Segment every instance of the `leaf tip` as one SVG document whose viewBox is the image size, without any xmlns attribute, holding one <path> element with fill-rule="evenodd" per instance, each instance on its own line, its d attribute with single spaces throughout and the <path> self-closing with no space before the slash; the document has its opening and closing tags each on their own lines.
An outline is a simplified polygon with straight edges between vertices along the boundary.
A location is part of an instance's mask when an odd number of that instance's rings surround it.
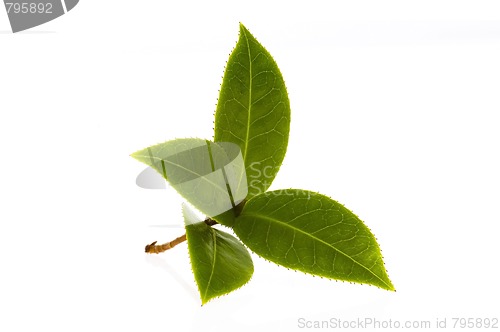
<svg viewBox="0 0 500 332">
<path fill-rule="evenodd" d="M 135 159 L 140 161 L 139 158 L 140 152 L 143 150 L 139 150 L 139 151 L 134 152 L 129 155 L 131 157 Z"/>
<path fill-rule="evenodd" d="M 377 287 L 381 288 L 388 291 L 396 292 L 396 290 L 394 286 L 388 276 L 387 275 L 386 281 L 385 279 L 384 284 L 382 288 L 381 285 L 377 285 Z"/>
<path fill-rule="evenodd" d="M 243 33 L 248 32 L 248 29 L 244 26 L 242 22 L 239 22 L 240 34 Z"/>
</svg>

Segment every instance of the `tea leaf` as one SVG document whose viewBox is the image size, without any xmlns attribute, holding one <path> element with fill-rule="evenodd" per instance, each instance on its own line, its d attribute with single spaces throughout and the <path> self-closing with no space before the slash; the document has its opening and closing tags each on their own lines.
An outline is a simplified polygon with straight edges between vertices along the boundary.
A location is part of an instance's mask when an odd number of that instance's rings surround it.
<svg viewBox="0 0 500 332">
<path fill-rule="evenodd" d="M 290 108 L 288 96 L 282 75 L 276 63 L 270 54 L 250 33 L 241 23 L 238 42 L 228 60 L 221 88 L 215 116 L 215 125 L 214 142 L 232 142 L 240 146 L 245 164 L 249 189 L 248 197 L 265 192 L 273 181 L 283 161 L 287 148 L 290 124 Z"/>
<path fill-rule="evenodd" d="M 200 139 L 178 139 L 152 146 L 132 154 L 134 158 L 150 166 L 163 176 L 181 195 L 197 208 L 208 216 L 225 225 L 231 225 L 234 218 L 233 207 L 245 199 L 247 192 L 247 186 L 243 161 L 239 147 L 232 143 L 215 143 Z"/>
<path fill-rule="evenodd" d="M 246 246 L 259 255 L 271 261 L 289 268 L 329 278 L 373 285 L 388 290 L 395 290 L 387 275 L 379 247 L 374 236 L 358 217 L 339 203 L 323 195 L 303 190 L 286 190 L 269 192 L 254 197 L 247 202 L 234 225 L 234 231 Z"/>
<path fill-rule="evenodd" d="M 186 227 L 186 234 L 191 264 L 202 302 L 204 304 L 215 297 L 221 296 L 241 287 L 249 281 L 254 271 L 253 263 L 249 253 L 239 240 L 229 234 L 209 226 L 199 219 L 184 204 L 183 211 Z"/>
</svg>

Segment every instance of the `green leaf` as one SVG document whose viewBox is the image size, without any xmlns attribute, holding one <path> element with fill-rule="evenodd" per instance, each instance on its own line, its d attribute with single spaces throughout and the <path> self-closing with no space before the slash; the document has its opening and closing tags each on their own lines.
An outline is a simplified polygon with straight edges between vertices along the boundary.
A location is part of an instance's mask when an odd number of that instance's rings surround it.
<svg viewBox="0 0 500 332">
<path fill-rule="evenodd" d="M 240 203 L 247 196 L 247 187 L 244 164 L 239 147 L 232 143 L 215 143 L 200 139 L 178 139 L 152 146 L 132 154 L 134 158 L 150 166 L 158 172 L 185 198 L 197 208 L 208 216 L 225 225 L 231 225 L 234 220 L 234 214 L 233 207 Z"/>
<path fill-rule="evenodd" d="M 388 290 L 395 290 L 386 273 L 379 247 L 374 236 L 358 217 L 339 203 L 325 196 L 307 191 L 291 189 L 289 190 L 268 192 L 254 197 L 246 203 L 239 217 L 237 217 L 233 229 L 243 243 L 254 252 L 271 261 L 289 268 L 328 278 L 370 284 Z"/>
<path fill-rule="evenodd" d="M 184 204 L 183 209 L 188 247 L 192 268 L 199 291 L 202 303 L 204 304 L 215 297 L 221 296 L 241 287 L 249 281 L 254 271 L 253 263 L 250 254 L 240 241 L 231 235 L 222 231 L 212 228 L 199 219 Z"/>
<path fill-rule="evenodd" d="M 276 63 L 270 54 L 250 33 L 241 23 L 238 42 L 227 63 L 216 111 L 214 141 L 219 142 L 231 142 L 239 145 L 241 149 L 245 163 L 247 179 L 249 187 L 248 192 L 249 198 L 255 195 L 266 191 L 274 179 L 283 161 L 287 148 L 290 124 L 290 105 L 284 81 Z"/>
</svg>

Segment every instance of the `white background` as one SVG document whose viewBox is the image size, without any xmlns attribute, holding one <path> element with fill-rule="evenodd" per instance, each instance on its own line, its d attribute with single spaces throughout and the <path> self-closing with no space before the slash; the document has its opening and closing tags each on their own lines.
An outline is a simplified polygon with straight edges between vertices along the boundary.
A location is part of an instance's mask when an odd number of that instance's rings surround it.
<svg viewBox="0 0 500 332">
<path fill-rule="evenodd" d="M 22 33 L 11 34 L 5 10 L 0 11 L 0 331 L 296 331 L 299 317 L 312 320 L 371 318 L 394 321 L 447 319 L 450 329 L 452 317 L 499 318 L 499 284 L 500 119 L 500 4 L 495 1 L 345 1 L 341 2 L 203 1 L 83 1 L 61 18 Z M 303 275 L 254 257 L 255 273 L 250 283 L 234 293 L 201 306 L 189 264 L 186 243 L 158 256 L 146 256 L 143 246 L 155 240 L 163 243 L 182 234 L 181 201 L 173 191 L 144 190 L 135 186 L 135 176 L 145 168 L 128 154 L 152 144 L 179 137 L 212 138 L 212 119 L 225 62 L 236 41 L 240 20 L 274 56 L 286 80 L 292 107 L 292 123 L 288 154 L 272 189 L 295 187 L 318 191 L 343 203 L 363 219 L 379 240 L 396 293 Z"/>
</svg>

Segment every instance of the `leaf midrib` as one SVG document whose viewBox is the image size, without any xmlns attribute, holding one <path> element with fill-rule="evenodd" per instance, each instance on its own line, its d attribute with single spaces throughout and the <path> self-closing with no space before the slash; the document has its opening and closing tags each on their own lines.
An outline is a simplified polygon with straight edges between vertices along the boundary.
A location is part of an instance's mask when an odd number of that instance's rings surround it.
<svg viewBox="0 0 500 332">
<path fill-rule="evenodd" d="M 213 183 L 215 182 L 209 180 L 206 176 L 199 174 L 185 167 L 180 164 L 174 163 L 164 159 L 154 156 L 151 158 L 160 161 L 162 161 L 169 164 L 180 168 L 198 177 L 198 178 L 202 178 L 206 180 L 207 182 L 211 184 L 221 192 L 225 192 L 228 190 L 225 188 L 223 188 L 216 183 Z M 145 157 L 147 156 L 143 155 L 141 156 Z"/>
<path fill-rule="evenodd" d="M 325 241 L 317 237 L 291 225 L 278 219 L 253 213 L 242 213 L 241 216 L 249 216 L 263 219 L 271 222 L 275 222 L 286 227 L 290 228 L 295 231 L 299 232 L 316 240 L 330 247 L 339 253 L 343 255 L 348 258 L 361 267 L 368 271 L 390 289 L 394 288 L 387 283 L 372 271 L 361 263 L 356 260 L 349 255 Z"/>
<path fill-rule="evenodd" d="M 250 127 L 250 123 L 252 104 L 251 99 L 252 101 L 252 86 L 253 82 L 252 65 L 252 61 L 250 47 L 248 38 L 245 31 L 243 30 L 242 29 L 247 46 L 248 55 L 249 61 L 249 95 L 248 99 L 247 116 L 247 123 L 246 130 L 245 145 L 243 153 L 243 160 L 246 161 L 246 159 L 248 148 L 249 139 Z"/>
<path fill-rule="evenodd" d="M 208 280 L 204 295 L 204 298 L 208 297 L 207 296 L 208 290 L 209 290 L 212 279 L 215 269 L 215 264 L 217 252 L 217 245 L 216 240 L 217 242 L 217 236 L 214 230 L 210 227 L 209 226 L 209 230 L 212 236 L 213 244 L 213 255 L 212 266 L 210 276 Z"/>
</svg>

